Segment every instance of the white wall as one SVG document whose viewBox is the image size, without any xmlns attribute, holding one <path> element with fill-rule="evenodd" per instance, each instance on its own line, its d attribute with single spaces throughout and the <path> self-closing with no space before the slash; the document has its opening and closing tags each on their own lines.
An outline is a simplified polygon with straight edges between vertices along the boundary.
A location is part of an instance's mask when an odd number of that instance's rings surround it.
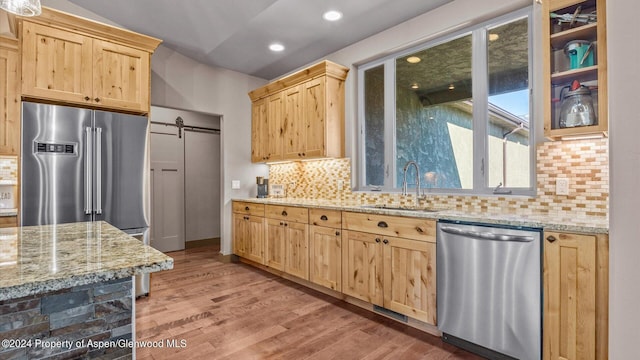
<svg viewBox="0 0 640 360">
<path fill-rule="evenodd" d="M 640 335 L 640 264 L 640 219 L 638 212 L 640 205 L 640 124 L 640 113 L 638 106 L 640 95 L 638 88 L 640 81 L 640 42 L 638 38 L 640 31 L 640 22 L 637 17 L 640 12 L 640 4 L 635 0 L 616 0 L 607 2 L 607 40 L 609 85 L 610 143 L 610 310 L 609 359 L 631 359 L 638 358 Z"/>
</svg>

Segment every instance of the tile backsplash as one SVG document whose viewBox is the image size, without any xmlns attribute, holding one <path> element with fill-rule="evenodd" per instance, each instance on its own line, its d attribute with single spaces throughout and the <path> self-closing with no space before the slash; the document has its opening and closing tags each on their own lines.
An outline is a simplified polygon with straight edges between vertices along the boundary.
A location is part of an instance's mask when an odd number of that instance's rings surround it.
<svg viewBox="0 0 640 360">
<path fill-rule="evenodd" d="M 537 196 L 533 198 L 520 196 L 495 196 L 439 195 L 429 194 L 424 202 L 425 206 L 480 212 L 492 212 L 530 214 L 534 213 L 566 215 L 607 217 L 609 193 L 608 178 L 608 139 L 594 139 L 590 140 L 547 142 L 537 145 Z M 292 198 L 337 201 L 356 204 L 402 204 L 412 202 L 414 195 L 403 196 L 398 193 L 354 192 L 351 189 L 351 159 L 328 159 L 322 160 L 274 164 L 269 167 L 269 184 L 281 184 L 285 186 L 287 197 Z M 555 195 L 556 178 L 567 178 L 569 182 L 569 195 Z M 338 188 L 342 182 L 342 190 Z"/>
<path fill-rule="evenodd" d="M 0 185 L 16 185 L 18 177 L 18 160 L 16 156 L 0 156 Z"/>
</svg>

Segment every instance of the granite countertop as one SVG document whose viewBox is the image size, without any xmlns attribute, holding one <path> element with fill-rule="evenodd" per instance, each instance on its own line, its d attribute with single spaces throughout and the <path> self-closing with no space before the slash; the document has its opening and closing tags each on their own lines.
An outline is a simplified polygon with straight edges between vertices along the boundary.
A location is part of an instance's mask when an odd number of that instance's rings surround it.
<svg viewBox="0 0 640 360">
<path fill-rule="evenodd" d="M 173 259 L 133 238 L 106 222 L 100 221 L 38 226 L 31 226 L 0 229 L 0 301 L 53 291 L 70 287 L 128 277 L 144 273 L 156 272 L 173 268 Z"/>
<path fill-rule="evenodd" d="M 425 218 L 440 220 L 460 221 L 537 228 L 541 228 L 547 231 L 557 231 L 599 234 L 609 234 L 608 219 L 604 217 L 583 217 L 575 216 L 570 213 L 562 214 L 494 212 L 471 212 L 462 210 L 438 209 L 434 212 L 375 208 L 370 205 L 363 205 L 359 203 L 338 201 L 283 198 L 240 198 L 232 200 L 266 204 L 300 206 L 357 212 Z"/>
<path fill-rule="evenodd" d="M 17 216 L 18 213 L 18 209 L 16 208 L 0 208 L 0 217 L 4 217 Z"/>
</svg>

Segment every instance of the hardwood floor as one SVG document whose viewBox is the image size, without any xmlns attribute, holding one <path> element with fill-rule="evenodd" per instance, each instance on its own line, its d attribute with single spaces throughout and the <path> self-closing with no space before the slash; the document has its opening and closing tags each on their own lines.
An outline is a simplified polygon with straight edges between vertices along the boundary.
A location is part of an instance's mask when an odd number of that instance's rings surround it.
<svg viewBox="0 0 640 360">
<path fill-rule="evenodd" d="M 440 339 L 334 298 L 244 264 L 224 263 L 218 260 L 218 247 L 198 247 L 168 254 L 174 258 L 174 269 L 152 275 L 151 296 L 136 301 L 136 325 L 137 341 L 162 341 L 163 347 L 137 348 L 137 358 L 142 360 L 157 359 L 411 359 L 482 359 L 472 354 L 444 343 Z M 185 341 L 185 347 L 168 347 L 167 340 Z"/>
</svg>

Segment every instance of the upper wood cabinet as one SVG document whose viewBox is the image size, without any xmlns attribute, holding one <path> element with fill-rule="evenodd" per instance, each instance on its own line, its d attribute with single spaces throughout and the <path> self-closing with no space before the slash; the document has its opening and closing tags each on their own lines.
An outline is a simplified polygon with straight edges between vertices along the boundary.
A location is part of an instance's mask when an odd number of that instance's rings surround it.
<svg viewBox="0 0 640 360">
<path fill-rule="evenodd" d="M 160 40 L 73 16 L 44 7 L 42 16 L 31 18 L 21 18 L 19 22 L 19 35 L 22 41 L 22 97 L 79 105 L 96 108 L 121 110 L 134 113 L 148 113 L 150 104 L 150 56 L 159 44 Z"/>
<path fill-rule="evenodd" d="M 20 90 L 18 70 L 19 53 L 18 52 L 18 40 L 4 37 L 0 37 L 0 155 L 18 155 L 20 143 Z"/>
<path fill-rule="evenodd" d="M 544 130 L 546 138 L 555 139 L 569 139 L 578 137 L 598 135 L 607 135 L 608 131 L 606 23 L 605 0 L 543 0 L 543 66 L 544 108 Z M 585 111 L 569 112 L 570 104 L 579 97 L 584 105 L 589 95 L 593 104 L 593 112 L 588 122 L 582 115 Z M 576 15 L 584 17 L 591 16 L 591 21 L 560 21 L 560 16 L 566 16 L 570 18 Z M 569 91 L 574 80 L 583 85 L 584 89 L 577 92 Z"/>
<path fill-rule="evenodd" d="M 603 235 L 592 235 L 545 232 L 544 251 L 544 303 L 543 358 L 549 360 L 572 359 L 606 359 L 608 352 L 608 242 L 608 237 Z"/>
<path fill-rule="evenodd" d="M 253 103 L 252 120 L 252 162 L 263 162 L 344 156 L 344 83 L 349 69 L 328 61 L 324 61 L 248 93 Z M 265 98 L 267 99 L 266 114 L 263 110 Z"/>
</svg>

